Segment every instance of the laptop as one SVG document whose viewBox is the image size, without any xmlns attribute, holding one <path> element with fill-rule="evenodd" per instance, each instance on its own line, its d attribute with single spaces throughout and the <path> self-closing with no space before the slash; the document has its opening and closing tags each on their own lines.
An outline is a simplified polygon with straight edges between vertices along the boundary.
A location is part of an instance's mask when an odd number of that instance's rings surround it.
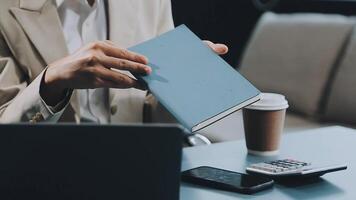
<svg viewBox="0 0 356 200">
<path fill-rule="evenodd" d="M 183 131 L 179 126 L 167 125 L 144 125 L 140 126 L 128 125 L 119 126 L 113 125 L 35 125 L 16 124 L 12 125 L 0 125 L 0 199 L 78 199 L 107 200 L 116 199 L 132 199 L 179 200 L 180 173 L 182 145 L 184 135 Z"/>
</svg>

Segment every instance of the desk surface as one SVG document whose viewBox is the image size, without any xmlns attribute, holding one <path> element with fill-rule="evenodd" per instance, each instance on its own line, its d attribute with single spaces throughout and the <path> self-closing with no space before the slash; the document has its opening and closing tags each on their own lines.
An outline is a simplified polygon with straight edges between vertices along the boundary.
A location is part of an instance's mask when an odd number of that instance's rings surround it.
<svg viewBox="0 0 356 200">
<path fill-rule="evenodd" d="M 184 149 L 183 154 L 182 169 L 185 170 L 204 165 L 241 172 L 245 171 L 246 166 L 252 163 L 281 158 L 293 158 L 307 161 L 319 164 L 326 164 L 330 163 L 337 164 L 342 164 L 346 163 L 349 168 L 345 171 L 336 172 L 324 175 L 321 179 L 316 182 L 307 184 L 290 186 L 275 184 L 275 188 L 251 195 L 247 195 L 210 189 L 185 183 L 182 183 L 180 195 L 182 200 L 203 200 L 262 199 L 324 199 L 356 199 L 356 157 L 354 153 L 356 152 L 356 130 L 335 126 L 324 128 L 316 129 L 284 135 L 282 140 L 280 154 L 273 157 L 260 157 L 247 155 L 247 152 L 244 140 L 215 144 L 208 146 L 193 147 Z"/>
</svg>

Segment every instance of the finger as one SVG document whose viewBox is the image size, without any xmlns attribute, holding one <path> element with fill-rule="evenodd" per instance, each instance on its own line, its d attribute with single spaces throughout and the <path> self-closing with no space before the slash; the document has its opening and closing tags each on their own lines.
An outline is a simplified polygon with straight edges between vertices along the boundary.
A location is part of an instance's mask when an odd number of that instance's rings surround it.
<svg viewBox="0 0 356 200">
<path fill-rule="evenodd" d="M 116 46 L 115 45 L 111 40 L 105 40 L 104 42 L 109 44 L 110 45 Z"/>
<path fill-rule="evenodd" d="M 134 52 L 127 50 L 128 49 L 119 48 L 112 44 L 109 44 L 109 42 L 103 42 L 102 49 L 107 56 L 109 56 L 124 59 L 129 60 L 134 62 L 138 62 L 144 64 L 148 64 L 148 59 L 144 56 Z"/>
<path fill-rule="evenodd" d="M 99 62 L 103 65 L 108 68 L 112 68 L 129 71 L 133 73 L 145 74 L 149 74 L 153 71 L 152 70 L 149 66 L 139 63 L 128 60 L 123 59 L 119 59 L 114 57 L 105 56 L 104 54 L 99 60 Z"/>
<path fill-rule="evenodd" d="M 115 88 L 117 84 L 114 82 L 109 80 L 103 79 L 99 77 L 96 77 L 94 84 L 94 87 L 97 88 Z"/>
<path fill-rule="evenodd" d="M 144 90 L 142 91 L 147 90 L 147 87 L 139 82 L 140 81 L 136 81 L 137 84 L 136 84 L 132 87 L 140 90 Z"/>
<path fill-rule="evenodd" d="M 215 45 L 214 43 L 215 49 L 215 50 L 218 54 L 222 55 L 227 53 L 228 51 L 228 47 L 224 44 L 216 43 Z"/>
<path fill-rule="evenodd" d="M 95 75 L 104 80 L 110 81 L 111 87 L 118 88 L 131 88 L 144 89 L 137 80 L 134 79 L 124 74 L 108 69 L 104 67 L 96 67 L 95 70 Z"/>
<path fill-rule="evenodd" d="M 216 52 L 218 54 L 222 55 L 227 53 L 228 51 L 228 47 L 226 45 L 217 43 L 217 44 L 214 43 L 210 41 L 206 40 L 202 42 L 206 43 L 214 52 Z"/>
<path fill-rule="evenodd" d="M 213 46 L 214 43 L 208 40 L 204 40 L 202 41 L 210 47 Z"/>
<path fill-rule="evenodd" d="M 95 88 L 123 88 L 115 82 L 110 80 L 102 79 L 104 78 L 97 77 L 95 83 Z M 146 87 L 145 87 L 140 84 L 136 85 L 135 85 L 132 87 L 138 89 L 143 90 L 147 90 Z"/>
</svg>

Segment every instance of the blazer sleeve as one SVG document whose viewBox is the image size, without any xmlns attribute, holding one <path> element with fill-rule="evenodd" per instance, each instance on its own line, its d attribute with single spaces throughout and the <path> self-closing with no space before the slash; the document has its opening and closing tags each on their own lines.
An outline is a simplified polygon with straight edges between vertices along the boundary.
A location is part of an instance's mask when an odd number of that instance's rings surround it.
<svg viewBox="0 0 356 200">
<path fill-rule="evenodd" d="M 1 33 L 0 36 L 0 123 L 30 122 L 57 122 L 61 116 L 64 110 L 64 108 L 58 112 L 54 113 L 45 103 L 40 96 L 39 90 L 44 71 L 40 73 L 30 84 L 28 80 L 28 76 L 17 64 L 11 55 L 10 50 Z"/>
<path fill-rule="evenodd" d="M 168 31 L 174 29 L 174 24 L 173 20 L 171 4 L 171 0 L 160 0 L 160 9 L 158 28 L 157 32 L 159 35 Z"/>
</svg>

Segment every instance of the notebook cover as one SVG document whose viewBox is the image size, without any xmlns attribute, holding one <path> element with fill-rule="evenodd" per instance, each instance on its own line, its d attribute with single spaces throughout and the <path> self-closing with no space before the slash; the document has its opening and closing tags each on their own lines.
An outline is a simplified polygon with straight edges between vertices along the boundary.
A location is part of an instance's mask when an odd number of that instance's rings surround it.
<svg viewBox="0 0 356 200">
<path fill-rule="evenodd" d="M 260 91 L 241 75 L 205 44 L 192 32 L 185 25 L 181 25 L 173 30 L 163 34 L 157 37 L 130 48 L 130 50 L 141 54 L 147 56 L 152 72 L 150 75 L 138 77 L 144 81 L 153 94 L 166 109 L 187 129 L 192 132 L 196 131 L 224 117 L 242 107 L 257 101 Z"/>
</svg>

